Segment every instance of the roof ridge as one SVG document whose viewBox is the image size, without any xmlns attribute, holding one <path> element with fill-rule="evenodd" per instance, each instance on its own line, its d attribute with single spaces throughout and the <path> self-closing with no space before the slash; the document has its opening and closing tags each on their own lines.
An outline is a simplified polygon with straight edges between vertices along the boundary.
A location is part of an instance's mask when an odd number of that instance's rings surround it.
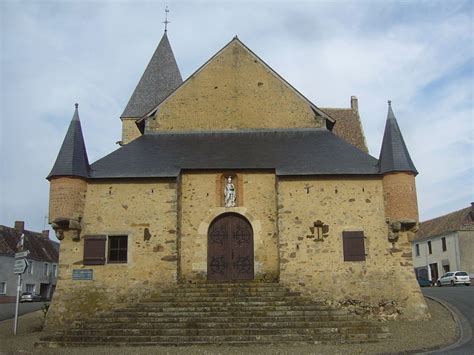
<svg viewBox="0 0 474 355">
<path fill-rule="evenodd" d="M 431 219 L 420 222 L 420 224 L 427 223 L 429 222 L 438 220 L 454 214 L 459 213 L 465 210 L 469 212 L 471 208 L 472 207 L 468 207 L 464 208 L 451 212 L 448 213 L 437 217 L 435 217 Z"/>
</svg>

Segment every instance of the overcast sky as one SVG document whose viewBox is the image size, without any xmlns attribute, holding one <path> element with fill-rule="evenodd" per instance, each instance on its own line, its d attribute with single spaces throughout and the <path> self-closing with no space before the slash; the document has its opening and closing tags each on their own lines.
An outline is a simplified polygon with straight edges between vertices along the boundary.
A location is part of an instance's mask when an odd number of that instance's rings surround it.
<svg viewBox="0 0 474 355">
<path fill-rule="evenodd" d="M 417 183 L 420 218 L 424 220 L 466 207 L 474 200 L 474 94 L 474 6 L 472 1 L 251 1 L 12 1 L 0 0 L 0 71 L 0 224 L 12 226 L 15 220 L 25 220 L 27 229 L 40 231 L 44 226 L 48 208 L 49 183 L 45 179 L 53 165 L 73 114 L 74 103 L 78 101 L 84 136 L 91 163 L 118 148 L 115 142 L 121 139 L 121 114 L 162 35 L 165 4 L 170 7 L 168 35 L 184 80 L 237 34 L 243 42 L 304 95 L 319 107 L 349 107 L 351 95 L 357 95 L 363 125 L 371 155 L 378 158 L 387 111 L 387 100 L 391 98 L 393 108 L 412 158 L 419 172 Z"/>
</svg>

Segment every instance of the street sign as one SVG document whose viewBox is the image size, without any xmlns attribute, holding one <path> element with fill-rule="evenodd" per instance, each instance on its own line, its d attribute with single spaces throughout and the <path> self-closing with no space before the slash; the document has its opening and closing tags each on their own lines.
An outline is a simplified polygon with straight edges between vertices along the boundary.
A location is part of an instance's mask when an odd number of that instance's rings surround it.
<svg viewBox="0 0 474 355">
<path fill-rule="evenodd" d="M 24 259 L 18 259 L 16 260 L 15 261 L 14 270 L 14 274 L 23 274 L 25 271 L 28 265 L 27 261 Z"/>
<path fill-rule="evenodd" d="M 27 257 L 30 253 L 30 251 L 28 250 L 20 252 L 19 252 L 15 254 L 15 258 L 23 258 Z"/>
</svg>

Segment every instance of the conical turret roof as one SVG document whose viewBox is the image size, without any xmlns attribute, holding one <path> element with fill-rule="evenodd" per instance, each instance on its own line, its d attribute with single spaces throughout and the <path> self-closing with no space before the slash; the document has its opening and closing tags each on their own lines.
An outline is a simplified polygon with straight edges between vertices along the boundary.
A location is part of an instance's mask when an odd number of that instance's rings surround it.
<svg viewBox="0 0 474 355">
<path fill-rule="evenodd" d="M 78 111 L 78 104 L 75 104 L 75 111 L 62 145 L 53 168 L 47 178 L 48 179 L 58 176 L 71 176 L 87 178 L 89 174 L 89 164 L 81 127 Z"/>
<path fill-rule="evenodd" d="M 388 113 L 379 160 L 380 173 L 383 174 L 390 172 L 411 172 L 416 175 L 418 173 L 412 161 L 402 135 L 391 106 L 391 100 L 388 103 Z"/>
<path fill-rule="evenodd" d="M 165 32 L 157 48 L 134 91 L 121 117 L 124 118 L 140 118 L 154 108 L 183 82 L 182 78 L 173 53 L 166 32 Z"/>
</svg>

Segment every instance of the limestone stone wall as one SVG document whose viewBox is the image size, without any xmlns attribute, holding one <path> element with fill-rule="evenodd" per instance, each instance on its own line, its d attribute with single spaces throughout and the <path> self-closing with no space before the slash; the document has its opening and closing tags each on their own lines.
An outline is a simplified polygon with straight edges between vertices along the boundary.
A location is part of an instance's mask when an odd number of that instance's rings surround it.
<svg viewBox="0 0 474 355">
<path fill-rule="evenodd" d="M 147 131 L 168 130 L 215 130 L 265 128 L 294 128 L 323 127 L 323 120 L 315 117 L 314 113 L 302 96 L 270 71 L 257 57 L 252 54 L 238 41 L 233 41 L 193 76 L 188 79 L 182 86 L 161 104 L 155 117 L 147 120 Z"/>
<path fill-rule="evenodd" d="M 392 220 L 412 220 L 419 221 L 415 178 L 412 173 L 399 172 L 394 173 L 389 173 L 384 175 L 383 180 L 383 190 L 385 201 L 386 216 Z"/>
<path fill-rule="evenodd" d="M 207 235 L 209 226 L 216 217 L 227 212 L 239 213 L 249 220 L 253 229 L 254 242 L 255 279 L 273 281 L 278 278 L 278 240 L 275 185 L 275 173 L 257 172 L 241 172 L 237 173 L 239 182 L 236 186 L 238 206 L 231 208 L 223 208 L 223 203 L 220 180 L 233 173 L 213 172 L 186 172 L 181 175 L 179 228 L 180 234 L 179 246 L 180 256 L 180 278 L 184 281 L 205 281 L 207 277 Z"/>
<path fill-rule="evenodd" d="M 48 320 L 48 325 L 59 326 L 77 318 L 90 316 L 99 311 L 119 306 L 128 300 L 140 297 L 157 288 L 166 287 L 176 282 L 177 266 L 176 232 L 177 228 L 176 185 L 175 181 L 145 180 L 147 181 L 119 182 L 114 181 L 89 183 L 82 224 L 81 241 L 72 241 L 72 232 L 66 232 L 60 247 L 59 273 L 57 287 Z M 128 235 L 128 262 L 123 264 L 83 265 L 83 256 L 84 236 L 93 234 L 114 235 Z M 72 280 L 72 269 L 93 269 L 93 281 L 80 281 Z"/>
<path fill-rule="evenodd" d="M 53 178 L 50 182 L 50 193 L 49 214 L 48 219 L 50 223 L 58 218 L 75 219 L 83 215 L 87 189 L 87 182 L 80 178 L 72 177 L 61 177 L 57 178 Z"/>
<path fill-rule="evenodd" d="M 388 232 L 385 217 L 382 180 L 378 178 L 360 178 L 338 177 L 336 178 L 280 178 L 278 184 L 278 213 L 280 237 L 280 281 L 285 284 L 317 299 L 330 300 L 357 300 L 376 305 L 382 301 L 395 300 L 403 310 L 402 316 L 413 319 L 427 317 L 427 309 L 414 275 L 411 254 L 411 246 L 406 233 L 401 234 L 398 242 L 393 245 L 388 241 Z M 342 231 L 364 231 L 365 238 L 366 260 L 357 262 L 344 261 Z M 318 238 L 312 235 L 310 228 L 317 219 L 329 226 L 329 236 Z"/>
<path fill-rule="evenodd" d="M 136 120 L 137 119 L 132 119 L 122 118 L 122 145 L 128 144 L 128 143 L 141 136 L 141 133 L 138 128 L 135 122 Z"/>
</svg>

